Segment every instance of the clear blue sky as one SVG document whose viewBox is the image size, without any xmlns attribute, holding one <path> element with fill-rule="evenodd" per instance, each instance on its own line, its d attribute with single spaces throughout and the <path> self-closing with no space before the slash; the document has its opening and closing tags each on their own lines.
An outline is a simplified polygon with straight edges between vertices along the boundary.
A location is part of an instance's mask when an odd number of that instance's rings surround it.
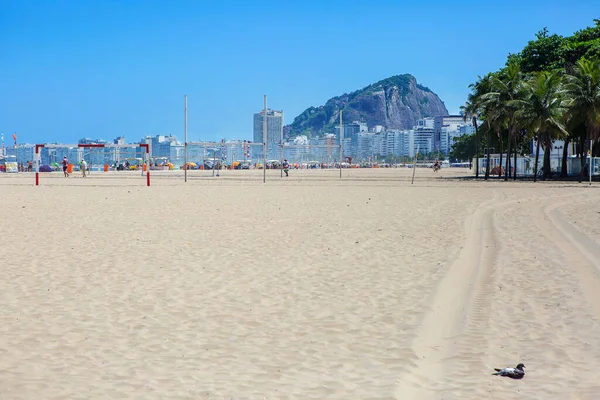
<svg viewBox="0 0 600 400">
<path fill-rule="evenodd" d="M 105 1 L 84 0 L 74 1 L 0 0 L 0 128 L 8 142 L 13 131 L 21 142 L 51 142 L 71 143 L 82 137 L 111 139 L 124 133 L 128 141 L 136 141 L 145 134 L 172 133 L 183 139 L 183 95 L 188 94 L 188 139 L 251 138 L 253 113 L 262 109 L 264 93 L 268 95 L 268 107 L 285 110 L 286 124 L 306 108 L 323 104 L 327 99 L 397 74 L 410 73 L 440 96 L 451 113 L 457 112 L 477 76 L 502 67 L 509 52 L 517 52 L 545 26 L 553 33 L 566 35 L 592 24 L 592 19 L 600 17 L 598 1 L 511 0 L 499 1 L 358 1 L 319 0 L 289 1 L 159 1 L 155 0 Z"/>
</svg>

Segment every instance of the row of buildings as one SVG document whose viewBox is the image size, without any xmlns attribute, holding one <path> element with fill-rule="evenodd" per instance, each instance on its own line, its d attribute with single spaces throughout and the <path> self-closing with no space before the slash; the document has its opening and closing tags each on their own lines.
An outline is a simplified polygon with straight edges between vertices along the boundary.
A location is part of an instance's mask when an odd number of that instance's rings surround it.
<svg viewBox="0 0 600 400">
<path fill-rule="evenodd" d="M 415 153 L 427 154 L 432 152 L 449 153 L 456 137 L 475 132 L 471 121 L 465 121 L 461 115 L 451 115 L 420 119 L 412 129 L 403 130 L 387 129 L 382 126 L 369 126 L 365 123 L 357 121 L 343 125 L 343 134 L 342 153 L 344 158 L 351 157 L 355 162 L 380 157 L 414 157 Z M 316 161 L 326 162 L 339 160 L 340 126 L 336 126 L 332 132 L 316 137 L 299 136 L 291 139 L 284 139 L 284 114 L 282 110 L 266 109 L 266 159 L 271 160 L 286 158 L 291 162 Z M 258 162 L 263 159 L 263 135 L 265 111 L 254 113 L 253 124 L 253 140 L 224 140 L 220 142 L 198 143 L 192 142 L 188 143 L 187 160 L 197 162 L 201 162 L 207 159 L 218 159 L 228 163 L 238 160 Z M 74 164 L 85 159 L 89 165 L 116 164 L 143 157 L 142 148 L 125 147 L 89 148 L 74 146 L 46 147 L 41 149 L 40 158 L 41 164 L 59 163 L 65 155 Z M 145 143 L 150 145 L 151 156 L 155 159 L 166 159 L 178 166 L 183 165 L 185 157 L 185 146 L 173 135 L 156 135 L 143 137 L 136 143 Z M 35 145 L 22 144 L 4 149 L 5 155 L 15 155 L 19 163 L 24 164 L 34 160 Z M 111 143 L 101 139 L 81 138 L 77 144 L 126 144 L 124 137 L 117 137 Z"/>
<path fill-rule="evenodd" d="M 462 115 L 450 115 L 419 119 L 415 127 L 406 130 L 386 129 L 382 126 L 378 125 L 370 127 L 365 123 L 357 121 L 343 125 L 342 146 L 343 158 L 350 157 L 357 161 L 389 156 L 396 157 L 414 157 L 417 152 L 424 154 L 435 152 L 449 155 L 456 137 L 474 133 L 475 129 L 471 120 L 465 121 Z M 293 161 L 302 161 L 312 159 L 321 161 L 328 160 L 335 160 L 339 159 L 340 125 L 335 126 L 335 132 L 327 133 L 319 137 L 309 138 L 305 136 L 301 136 L 284 141 L 283 128 L 283 111 L 267 110 L 267 159 L 280 159 L 283 147 L 283 157 Z M 255 142 L 262 142 L 264 112 L 254 114 L 254 134 L 253 138 Z M 262 150 L 259 150 L 258 158 L 262 157 Z"/>
</svg>

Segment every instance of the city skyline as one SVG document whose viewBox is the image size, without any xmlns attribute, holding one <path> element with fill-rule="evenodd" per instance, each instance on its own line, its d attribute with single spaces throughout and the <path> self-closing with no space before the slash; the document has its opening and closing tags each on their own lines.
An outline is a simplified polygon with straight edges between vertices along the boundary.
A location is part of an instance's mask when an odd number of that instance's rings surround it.
<svg viewBox="0 0 600 400">
<path fill-rule="evenodd" d="M 186 159 L 184 142 L 178 141 L 176 135 L 163 135 L 145 136 L 134 142 L 126 142 L 124 137 L 120 136 L 111 140 L 82 138 L 75 143 L 42 147 L 41 164 L 48 164 L 59 161 L 65 154 L 70 161 L 79 162 L 85 157 L 89 164 L 100 165 L 105 164 L 114 165 L 119 159 L 139 157 L 141 149 L 129 147 L 118 150 L 114 145 L 140 144 L 149 145 L 150 155 L 153 159 L 167 159 L 176 166 L 183 166 L 185 159 L 201 163 L 216 159 L 229 163 L 236 161 L 262 162 L 264 158 L 263 145 L 255 146 L 249 143 L 262 143 L 263 135 L 264 110 L 254 114 L 254 140 L 236 139 L 224 139 L 220 141 L 204 142 L 188 141 Z M 461 114 L 420 118 L 412 129 L 387 129 L 380 125 L 370 126 L 360 121 L 344 124 L 343 129 L 342 154 L 343 160 L 353 160 L 358 163 L 370 160 L 407 157 L 412 158 L 416 153 L 425 154 L 435 153 L 449 155 L 456 137 L 474 133 L 474 127 L 471 120 L 465 120 Z M 339 157 L 340 135 L 340 125 L 335 126 L 333 132 L 309 138 L 303 135 L 292 138 L 285 139 L 283 135 L 283 111 L 267 109 L 267 123 L 266 160 L 288 159 L 292 162 L 318 161 L 323 162 L 337 162 Z M 34 159 L 35 144 L 21 144 L 16 147 L 9 147 L 3 152 L 10 156 L 16 156 L 19 163 L 23 164 Z M 108 145 L 105 149 L 85 152 L 81 145 L 100 144 Z"/>
<path fill-rule="evenodd" d="M 307 108 L 324 104 L 329 98 L 350 92 L 393 75 L 409 73 L 440 96 L 451 114 L 457 113 L 476 77 L 504 65 L 507 54 L 517 52 L 545 26 L 552 32 L 567 35 L 589 24 L 597 6 L 593 1 L 581 1 L 576 8 L 557 1 L 505 2 L 499 6 L 466 1 L 449 5 L 440 1 L 421 3 L 331 1 L 326 3 L 311 1 L 296 4 L 226 1 L 212 4 L 187 1 L 170 4 L 110 3 L 65 1 L 58 5 L 32 0 L 6 3 L 0 16 L 0 45 L 6 58 L 1 65 L 0 128 L 6 136 L 16 132 L 20 142 L 74 142 L 81 136 L 100 137 L 124 136 L 132 138 L 163 133 L 181 136 L 183 132 L 183 96 L 188 94 L 188 134 L 191 139 L 217 140 L 223 137 L 253 138 L 248 116 L 262 108 L 262 95 L 268 95 L 268 108 L 285 110 L 288 124 Z M 481 18 L 492 6 L 495 19 Z M 504 21 L 509 15 L 512 26 L 507 30 Z"/>
</svg>

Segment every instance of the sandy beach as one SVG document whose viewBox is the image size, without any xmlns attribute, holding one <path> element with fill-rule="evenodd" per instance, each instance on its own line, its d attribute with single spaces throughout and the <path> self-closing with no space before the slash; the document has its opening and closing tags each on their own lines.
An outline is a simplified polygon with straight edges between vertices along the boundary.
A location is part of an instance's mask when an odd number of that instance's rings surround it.
<svg viewBox="0 0 600 400">
<path fill-rule="evenodd" d="M 191 171 L 185 184 L 181 172 L 153 173 L 151 187 L 139 173 L 93 173 L 87 178 L 44 174 L 37 188 L 32 174 L 0 174 L 0 224 L 3 234 L 0 252 L 0 399 L 437 399 L 600 399 L 600 185 L 557 182 L 509 182 L 460 179 L 471 174 L 468 169 L 418 170 L 412 186 L 410 169 L 358 169 L 339 171 L 291 171 L 289 178 L 280 179 L 280 171 L 270 171 L 264 184 L 261 171 L 225 171 L 216 179 L 206 171 Z M 514 366 L 521 361 L 526 367 L 525 379 L 515 380 L 491 376 L 494 367 Z"/>
</svg>

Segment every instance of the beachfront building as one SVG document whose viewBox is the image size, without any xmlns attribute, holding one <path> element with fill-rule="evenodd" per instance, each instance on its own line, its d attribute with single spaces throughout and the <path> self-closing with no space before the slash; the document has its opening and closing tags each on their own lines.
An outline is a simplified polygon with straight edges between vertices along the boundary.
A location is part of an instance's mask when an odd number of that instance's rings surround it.
<svg viewBox="0 0 600 400">
<path fill-rule="evenodd" d="M 40 149 L 40 165 L 53 165 L 60 164 L 64 157 L 66 156 L 70 164 L 78 164 L 85 156 L 84 149 L 79 147 L 72 147 L 60 147 L 52 148 L 44 147 Z M 97 150 L 95 156 L 92 160 L 98 163 L 103 163 L 104 157 L 104 152 Z M 86 157 L 87 160 L 90 157 Z"/>
<path fill-rule="evenodd" d="M 294 147 L 285 147 L 284 145 L 284 158 L 293 163 L 300 163 L 304 162 L 309 161 L 311 151 L 309 147 L 310 143 L 308 137 L 304 135 L 300 135 L 284 144 L 289 145 Z M 297 147 L 294 146 L 304 146 L 306 147 Z"/>
<path fill-rule="evenodd" d="M 157 135 L 153 136 L 146 136 L 140 140 L 140 143 L 145 143 L 150 145 L 150 153 L 152 157 L 165 157 L 170 158 L 172 154 L 172 147 L 178 145 L 176 138 L 176 136 L 170 135 Z"/>
<path fill-rule="evenodd" d="M 226 141 L 227 145 L 226 150 L 226 161 L 229 165 L 235 161 L 249 160 L 252 157 L 248 158 L 244 153 L 244 140 L 234 139 L 236 140 L 230 140 Z M 250 146 L 250 152 L 252 147 Z"/>
<path fill-rule="evenodd" d="M 359 133 L 364 132 L 368 132 L 368 127 L 366 123 L 358 121 L 354 121 L 351 123 L 343 125 L 343 152 L 344 156 L 348 156 L 356 158 L 358 153 L 358 137 Z M 340 136 L 339 135 L 340 128 L 338 123 L 335 127 L 336 136 Z"/>
<path fill-rule="evenodd" d="M 437 116 L 433 118 L 434 127 L 433 146 L 433 151 L 439 151 L 447 154 L 450 148 L 448 146 L 448 137 L 444 137 L 443 131 L 450 132 L 457 130 L 459 126 L 467 124 L 466 123 L 462 115 L 447 115 L 445 116 Z"/>
<path fill-rule="evenodd" d="M 385 137 L 385 145 L 384 152 L 381 156 L 408 156 L 409 152 L 409 146 L 411 134 L 411 130 L 387 130 L 382 133 Z"/>
<path fill-rule="evenodd" d="M 339 141 L 337 135 L 329 133 L 323 136 L 309 139 L 309 146 L 326 146 L 324 147 L 309 147 L 307 157 L 311 160 L 326 162 L 330 162 L 339 159 Z"/>
<path fill-rule="evenodd" d="M 434 118 L 434 124 L 433 151 L 438 151 L 446 154 L 450 153 L 455 138 L 467 134 L 471 134 L 475 133 L 475 128 L 472 121 L 472 117 L 465 120 L 463 115 L 448 115 L 446 116 L 438 116 Z"/>
<path fill-rule="evenodd" d="M 69 157 L 69 161 L 74 164 L 79 162 L 84 159 L 88 163 L 88 168 L 92 169 L 96 166 L 99 168 L 105 164 L 112 165 L 116 164 L 137 158 L 142 158 L 143 149 L 111 147 L 97 148 L 89 147 L 91 148 L 79 148 L 79 152 L 75 151 L 77 149 L 71 149 L 71 157 Z M 106 140 L 83 138 L 78 141 L 79 144 L 109 144 Z M 124 136 L 121 136 L 114 139 L 111 144 L 117 144 L 122 145 L 126 144 Z"/>
<path fill-rule="evenodd" d="M 181 166 L 184 162 L 184 144 L 177 141 L 176 136 L 172 135 L 157 135 L 153 136 L 146 136 L 140 140 L 140 143 L 145 143 L 150 145 L 150 153 L 151 157 L 165 157 L 176 166 Z"/>
<path fill-rule="evenodd" d="M 431 153 L 434 149 L 434 128 L 427 123 L 420 124 L 420 122 L 427 122 L 425 118 L 424 120 L 419 120 L 409 139 L 409 157 L 414 157 L 417 153 L 422 154 L 426 154 Z"/>
<path fill-rule="evenodd" d="M 31 144 L 18 144 L 17 147 L 9 146 L 4 148 L 4 155 L 9 156 L 16 156 L 17 162 L 20 165 L 26 165 L 30 161 L 34 162 L 35 158 L 35 145 Z"/>
<path fill-rule="evenodd" d="M 429 128 L 434 129 L 435 123 L 435 118 L 431 117 L 427 117 L 417 120 L 415 127 L 413 128 L 415 129 L 424 129 Z"/>
<path fill-rule="evenodd" d="M 266 146 L 266 159 L 279 159 L 280 155 L 283 133 L 284 118 L 283 110 L 277 111 L 278 110 L 267 109 L 266 112 L 267 137 Z M 253 123 L 253 141 L 259 143 L 263 143 L 263 130 L 264 110 L 254 114 Z M 257 154 L 257 158 L 263 158 L 262 149 L 256 149 Z"/>
<path fill-rule="evenodd" d="M 384 135 L 378 133 L 368 132 L 359 132 L 358 137 L 357 160 L 366 160 L 374 157 L 378 155 L 383 155 L 386 141 L 384 139 Z"/>
<path fill-rule="evenodd" d="M 452 150 L 452 146 L 453 146 L 456 138 L 465 135 L 469 135 L 475 133 L 475 129 L 473 125 L 461 125 L 451 124 L 443 127 L 442 126 L 439 137 L 440 139 L 438 150 L 439 151 L 445 154 L 449 154 Z"/>
</svg>

